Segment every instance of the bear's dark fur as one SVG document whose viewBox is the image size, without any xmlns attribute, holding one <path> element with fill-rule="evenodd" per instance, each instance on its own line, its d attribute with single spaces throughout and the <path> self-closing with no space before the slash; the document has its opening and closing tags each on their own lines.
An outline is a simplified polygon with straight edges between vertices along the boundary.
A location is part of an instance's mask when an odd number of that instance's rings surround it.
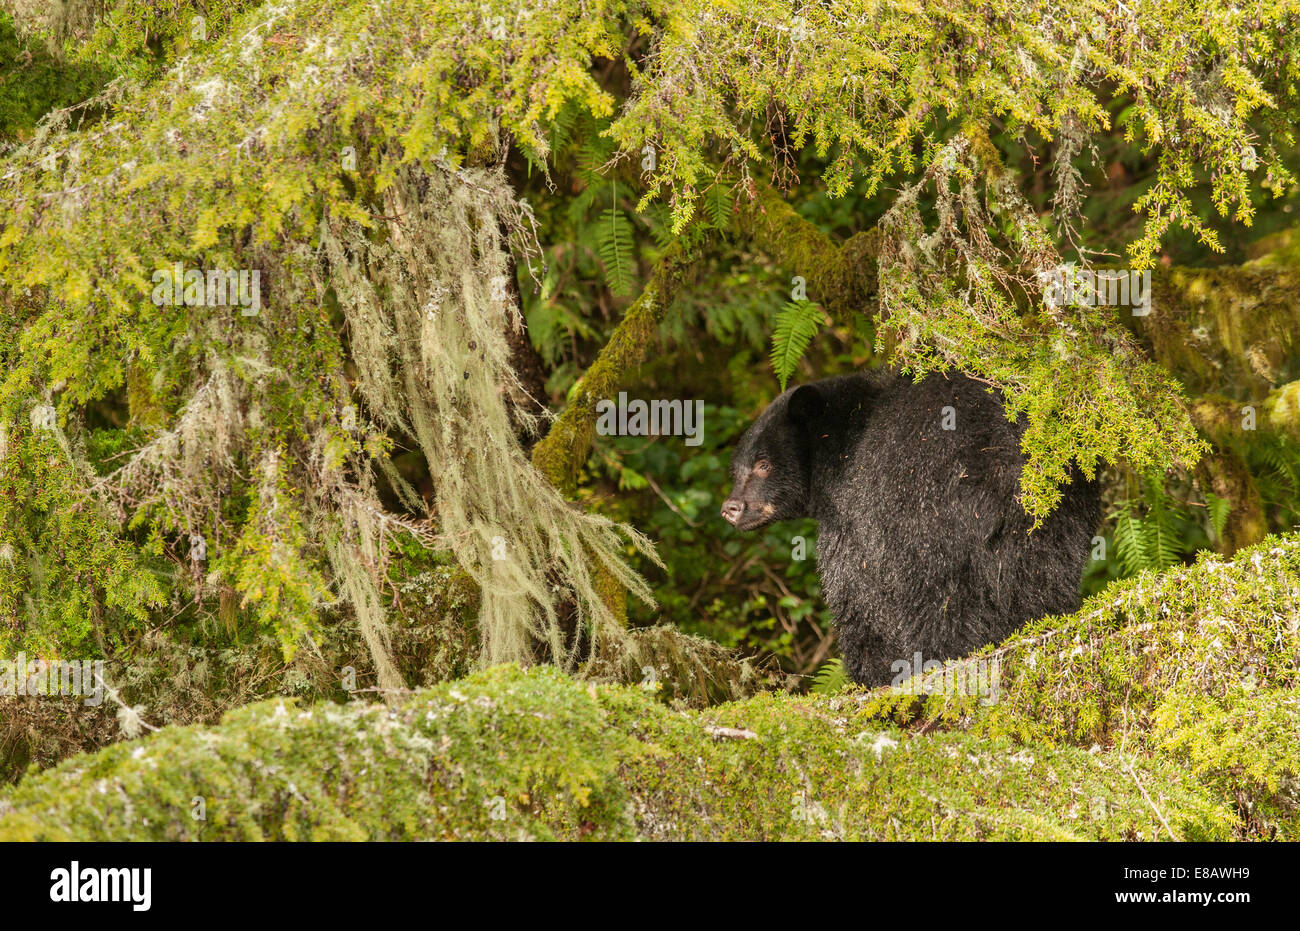
<svg viewBox="0 0 1300 931">
<path fill-rule="evenodd" d="M 919 382 L 882 372 L 838 377 L 789 390 L 776 399 L 745 433 L 732 457 L 733 490 L 722 512 L 739 530 L 752 530 L 778 520 L 809 516 L 818 520 L 818 563 L 824 594 L 833 613 L 844 663 L 856 681 L 872 686 L 891 682 L 891 665 L 920 653 L 925 661 L 955 658 L 1002 639 L 1030 619 L 1077 609 L 1082 571 L 1099 518 L 1098 484 L 1076 475 L 1053 513 L 1030 535 L 1031 521 L 1015 498 L 1024 458 L 1018 446 L 1022 428 L 1008 421 L 998 397 L 967 377 L 934 375 Z"/>
</svg>

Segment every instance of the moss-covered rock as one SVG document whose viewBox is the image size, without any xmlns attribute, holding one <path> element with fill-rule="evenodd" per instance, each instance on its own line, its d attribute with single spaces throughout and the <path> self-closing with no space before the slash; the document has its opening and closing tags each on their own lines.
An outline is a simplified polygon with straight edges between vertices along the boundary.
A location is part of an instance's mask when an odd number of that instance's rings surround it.
<svg viewBox="0 0 1300 931">
<path fill-rule="evenodd" d="M 639 688 L 583 684 L 549 668 L 504 666 L 417 694 L 401 706 L 323 704 L 307 709 L 289 701 L 264 702 L 229 714 L 219 727 L 173 728 L 70 761 L 25 781 L 0 806 L 0 839 L 344 839 L 447 838 L 856 839 L 1225 838 L 1237 822 L 1229 807 L 1176 766 L 1069 748 L 1038 747 L 956 733 L 908 734 L 891 726 L 855 724 L 845 699 L 766 695 L 702 712 L 673 711 Z"/>
<path fill-rule="evenodd" d="M 1125 737 L 1149 733 L 1156 708 L 1175 695 L 1202 698 L 1230 705 L 1264 690 L 1290 691 L 1300 688 L 1300 539 L 1272 537 L 1239 553 L 1231 562 L 1207 553 L 1194 564 L 1142 575 L 1116 584 L 1086 602 L 1072 617 L 1048 617 L 1027 625 L 1001 645 L 972 656 L 967 663 L 999 664 L 999 696 L 986 705 L 964 695 L 929 694 L 926 703 L 926 719 L 965 717 L 970 727 L 984 734 L 1068 743 L 1113 745 Z"/>
</svg>

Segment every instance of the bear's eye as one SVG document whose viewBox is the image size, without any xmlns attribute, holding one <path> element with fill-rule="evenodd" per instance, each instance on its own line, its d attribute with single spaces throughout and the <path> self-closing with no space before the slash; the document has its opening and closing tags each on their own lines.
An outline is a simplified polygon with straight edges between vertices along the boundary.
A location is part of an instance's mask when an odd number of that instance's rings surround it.
<svg viewBox="0 0 1300 931">
<path fill-rule="evenodd" d="M 760 477 L 765 477 L 770 474 L 772 467 L 770 462 L 764 458 L 756 462 L 753 467 L 754 473 Z"/>
</svg>

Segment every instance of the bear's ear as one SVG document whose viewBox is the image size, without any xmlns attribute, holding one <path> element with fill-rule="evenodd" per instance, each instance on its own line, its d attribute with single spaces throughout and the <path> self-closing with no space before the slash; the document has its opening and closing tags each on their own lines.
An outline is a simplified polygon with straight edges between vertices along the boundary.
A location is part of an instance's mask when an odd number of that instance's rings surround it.
<svg viewBox="0 0 1300 931">
<path fill-rule="evenodd" d="M 826 405 L 825 399 L 819 390 L 813 385 L 804 385 L 796 389 L 791 396 L 788 403 L 787 415 L 790 421 L 798 425 L 806 425 L 817 419 L 824 413 Z"/>
</svg>

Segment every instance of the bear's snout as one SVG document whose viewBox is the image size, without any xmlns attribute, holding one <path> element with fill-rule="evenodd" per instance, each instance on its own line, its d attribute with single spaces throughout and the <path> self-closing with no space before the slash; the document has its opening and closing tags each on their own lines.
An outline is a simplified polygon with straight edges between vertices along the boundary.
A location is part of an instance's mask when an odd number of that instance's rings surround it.
<svg viewBox="0 0 1300 931">
<path fill-rule="evenodd" d="M 735 499 L 728 499 L 724 503 L 721 509 L 721 516 L 731 524 L 736 525 L 744 511 L 744 503 Z"/>
</svg>

